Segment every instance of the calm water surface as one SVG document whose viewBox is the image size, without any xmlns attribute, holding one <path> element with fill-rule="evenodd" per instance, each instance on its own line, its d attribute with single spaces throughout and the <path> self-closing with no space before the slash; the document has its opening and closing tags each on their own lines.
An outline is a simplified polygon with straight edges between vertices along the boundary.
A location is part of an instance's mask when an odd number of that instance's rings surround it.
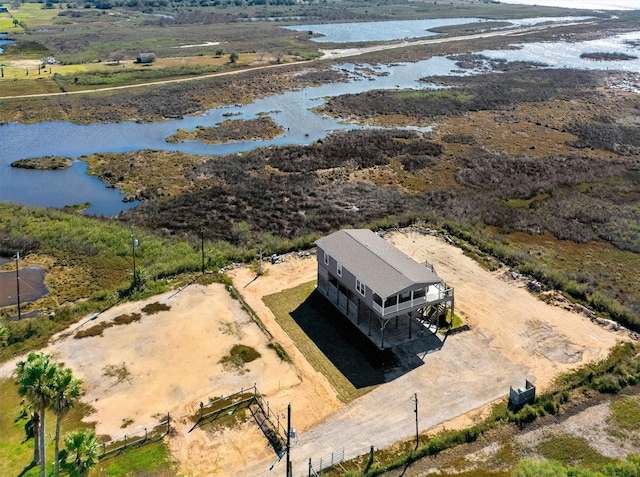
<svg viewBox="0 0 640 477">
<path fill-rule="evenodd" d="M 481 23 L 494 20 L 476 18 L 450 18 L 444 19 L 407 20 L 399 21 L 381 21 L 358 23 L 342 23 L 301 25 L 282 27 L 297 31 L 311 31 L 315 34 L 322 34 L 324 36 L 311 39 L 316 42 L 346 43 L 384 41 L 421 38 L 438 35 L 432 29 L 449 26 Z M 524 19 L 506 20 L 512 27 L 527 26 L 551 22 L 569 22 L 586 20 L 591 17 L 540 17 Z"/>
<path fill-rule="evenodd" d="M 46 155 L 59 155 L 76 159 L 87 154 L 107 152 L 121 152 L 144 149 L 183 151 L 188 153 L 218 155 L 247 151 L 260 146 L 294 144 L 309 144 L 324 137 L 330 131 L 358 127 L 314 114 L 310 109 L 323 103 L 325 97 L 358 93 L 375 89 L 428 88 L 433 86 L 417 81 L 425 76 L 459 74 L 454 61 L 440 56 L 416 63 L 371 66 L 378 74 L 363 74 L 355 65 L 346 63 L 337 67 L 352 74 L 352 81 L 315 87 L 269 97 L 244 106 L 224 107 L 211 110 L 204 115 L 169 121 L 145 124 L 129 123 L 78 125 L 65 122 L 56 122 L 30 125 L 10 124 L 0 126 L 0 201 L 11 201 L 33 205 L 59 207 L 87 202 L 91 203 L 88 213 L 102 215 L 114 215 L 135 205 L 121 202 L 123 197 L 118 190 L 108 188 L 98 180 L 86 175 L 86 164 L 76 160 L 71 168 L 63 171 L 36 171 L 11 168 L 10 164 L 15 160 Z M 590 69 L 615 69 L 640 73 L 640 60 L 604 62 L 579 58 L 582 52 L 621 52 L 640 57 L 640 48 L 632 45 L 640 40 L 640 31 L 590 42 L 574 43 L 562 42 L 523 44 L 518 49 L 480 52 L 492 58 L 505 58 L 511 61 L 543 61 L 554 67 Z M 210 145 L 194 141 L 177 144 L 166 143 L 165 139 L 176 132 L 178 128 L 192 129 L 198 126 L 212 126 L 226 119 L 248 119 L 253 119 L 266 112 L 285 129 L 286 133 L 271 141 L 249 141 Z"/>
</svg>

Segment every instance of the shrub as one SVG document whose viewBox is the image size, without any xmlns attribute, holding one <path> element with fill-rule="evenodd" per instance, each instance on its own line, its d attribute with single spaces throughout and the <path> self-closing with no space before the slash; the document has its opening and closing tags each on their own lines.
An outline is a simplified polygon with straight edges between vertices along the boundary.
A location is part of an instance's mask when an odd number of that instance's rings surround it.
<svg viewBox="0 0 640 477">
<path fill-rule="evenodd" d="M 618 378 L 614 376 L 610 375 L 606 375 L 597 377 L 593 381 L 593 386 L 596 391 L 603 393 L 618 393 L 622 388 Z"/>
</svg>

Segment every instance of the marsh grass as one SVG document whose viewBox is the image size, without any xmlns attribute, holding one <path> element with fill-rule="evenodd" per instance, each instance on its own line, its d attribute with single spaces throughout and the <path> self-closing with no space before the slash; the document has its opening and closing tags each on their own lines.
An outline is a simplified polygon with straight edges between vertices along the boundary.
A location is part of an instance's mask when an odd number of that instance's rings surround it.
<svg viewBox="0 0 640 477">
<path fill-rule="evenodd" d="M 593 448 L 589 444 L 585 438 L 567 434 L 553 435 L 539 443 L 535 448 L 535 451 L 542 455 L 544 458 L 558 462 L 564 465 L 600 466 L 612 462 L 612 459 L 605 457 Z"/>
<path fill-rule="evenodd" d="M 264 140 L 272 139 L 282 134 L 285 130 L 280 126 L 271 118 L 267 116 L 263 116 L 256 119 L 244 120 L 226 120 L 218 124 L 214 127 L 209 127 L 197 126 L 194 130 L 188 131 L 184 129 L 180 129 L 173 135 L 168 137 L 166 141 L 171 143 L 195 140 L 212 144 L 232 141 L 255 140 L 259 139 Z"/>
<path fill-rule="evenodd" d="M 609 424 L 615 428 L 613 429 L 620 429 L 626 431 L 636 431 L 640 430 L 640 403 L 637 397 L 625 396 L 618 400 L 613 400 L 610 404 L 610 413 Z"/>
</svg>

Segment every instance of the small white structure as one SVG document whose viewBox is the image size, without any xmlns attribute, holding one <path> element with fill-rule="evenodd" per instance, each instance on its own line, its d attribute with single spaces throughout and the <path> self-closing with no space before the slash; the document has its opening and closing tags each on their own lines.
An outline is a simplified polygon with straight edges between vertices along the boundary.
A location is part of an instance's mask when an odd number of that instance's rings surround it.
<svg viewBox="0 0 640 477">
<path fill-rule="evenodd" d="M 525 379 L 525 388 L 520 387 L 516 389 L 510 386 L 509 406 L 516 407 L 520 407 L 526 404 L 531 403 L 535 400 L 535 386 L 529 381 Z"/>
</svg>

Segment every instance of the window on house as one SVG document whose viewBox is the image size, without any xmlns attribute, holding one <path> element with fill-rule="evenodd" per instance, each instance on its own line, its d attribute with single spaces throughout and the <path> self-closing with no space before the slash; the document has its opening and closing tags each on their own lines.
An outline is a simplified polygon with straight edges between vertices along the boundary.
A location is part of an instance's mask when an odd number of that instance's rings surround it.
<svg viewBox="0 0 640 477">
<path fill-rule="evenodd" d="M 411 300 L 411 292 L 405 292 L 407 293 L 402 293 L 400 296 L 400 303 L 403 303 L 407 302 Z"/>
<path fill-rule="evenodd" d="M 341 277 L 342 277 L 342 265 L 338 263 L 337 266 L 337 275 Z"/>
<path fill-rule="evenodd" d="M 385 307 L 395 306 L 397 303 L 397 296 L 395 295 L 387 298 L 385 302 Z"/>
<path fill-rule="evenodd" d="M 380 306 L 382 306 L 382 298 L 378 295 L 374 293 L 373 296 L 373 301 Z"/>
<path fill-rule="evenodd" d="M 419 288 L 421 289 L 414 290 L 413 293 L 414 299 L 424 297 L 425 295 L 425 289 L 423 288 Z"/>
<path fill-rule="evenodd" d="M 356 279 L 356 288 L 357 290 L 361 295 L 365 296 L 365 292 L 366 288 L 364 283 L 363 283 L 358 279 Z"/>
<path fill-rule="evenodd" d="M 325 252 L 324 253 L 324 263 L 325 265 L 329 265 L 329 254 Z"/>
</svg>

